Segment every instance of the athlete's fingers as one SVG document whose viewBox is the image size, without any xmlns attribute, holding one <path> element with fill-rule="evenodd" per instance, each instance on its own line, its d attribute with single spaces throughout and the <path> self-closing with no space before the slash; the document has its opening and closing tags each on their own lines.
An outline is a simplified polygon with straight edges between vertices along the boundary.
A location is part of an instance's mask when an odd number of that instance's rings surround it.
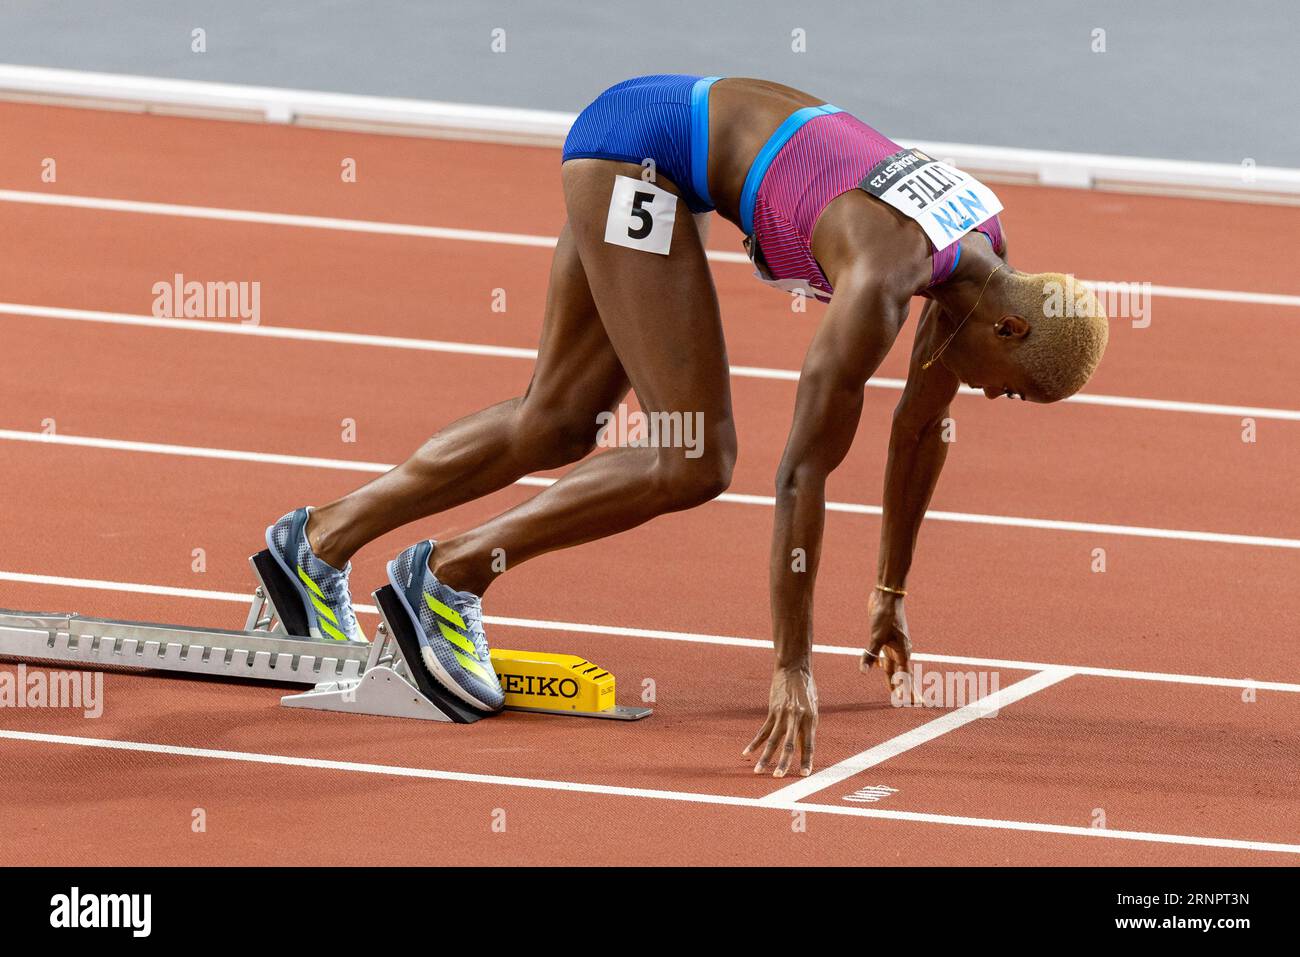
<svg viewBox="0 0 1300 957">
<path fill-rule="evenodd" d="M 889 679 L 889 686 L 892 692 L 900 701 L 907 700 L 911 704 L 919 706 L 923 704 L 923 700 L 919 686 L 915 679 L 910 666 L 910 657 L 904 653 L 897 661 L 892 659 L 888 667 Z M 901 686 L 901 694 L 898 692 Z"/>
<path fill-rule="evenodd" d="M 802 757 L 800 772 L 801 776 L 807 776 L 811 774 L 813 767 L 813 759 L 815 743 L 816 723 L 816 715 L 810 712 L 803 716 L 800 725 L 800 745 Z"/>
<path fill-rule="evenodd" d="M 772 733 L 768 738 L 765 746 L 755 767 L 755 774 L 765 773 L 771 763 L 773 754 L 785 735 L 786 713 L 782 710 L 776 716 Z"/>
<path fill-rule="evenodd" d="M 787 730 L 783 741 L 781 754 L 773 776 L 779 778 L 785 776 L 794 758 L 799 734 L 800 716 L 794 714 L 787 722 Z"/>
<path fill-rule="evenodd" d="M 909 703 L 920 706 L 923 702 L 919 687 L 911 671 L 909 666 L 895 665 L 890 681 L 891 692 L 897 704 Z"/>
<path fill-rule="evenodd" d="M 897 672 L 899 667 L 896 659 L 887 645 L 881 652 L 880 657 L 881 669 L 886 682 L 887 687 L 892 694 L 895 689 L 894 677 Z"/>
<path fill-rule="evenodd" d="M 757 734 L 750 743 L 746 746 L 742 752 L 742 756 L 747 756 L 760 744 L 769 736 L 775 723 L 776 717 L 775 713 L 769 712 L 767 718 Z"/>
</svg>

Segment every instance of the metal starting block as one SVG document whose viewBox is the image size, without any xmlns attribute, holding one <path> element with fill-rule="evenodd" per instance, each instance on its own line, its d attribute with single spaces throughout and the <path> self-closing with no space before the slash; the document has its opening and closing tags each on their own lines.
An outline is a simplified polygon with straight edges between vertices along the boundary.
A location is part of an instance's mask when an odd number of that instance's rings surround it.
<svg viewBox="0 0 1300 957">
<path fill-rule="evenodd" d="M 270 553 L 265 550 L 249 558 L 257 583 L 243 632 L 0 609 L 0 658 L 193 673 L 221 677 L 313 685 L 312 689 L 280 698 L 285 707 L 411 718 L 468 724 L 494 715 L 470 707 L 436 681 L 421 662 L 418 639 L 393 588 L 387 584 L 373 594 L 382 619 L 372 642 L 312 639 L 297 594 Z M 618 706 L 614 702 L 614 676 L 578 656 L 494 649 L 490 656 L 505 693 L 506 710 L 630 720 L 649 716 L 651 708 Z"/>
</svg>

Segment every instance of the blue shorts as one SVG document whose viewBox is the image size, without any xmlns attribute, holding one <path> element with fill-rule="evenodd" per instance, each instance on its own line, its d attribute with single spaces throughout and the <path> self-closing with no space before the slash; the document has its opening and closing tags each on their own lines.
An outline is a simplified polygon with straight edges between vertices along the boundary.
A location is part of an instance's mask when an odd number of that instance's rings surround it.
<svg viewBox="0 0 1300 957">
<path fill-rule="evenodd" d="M 626 80 L 606 90 L 579 114 L 568 134 L 563 151 L 563 161 L 580 158 L 608 159 L 641 165 L 647 158 L 653 160 L 657 171 L 673 183 L 693 214 L 714 209 L 708 188 L 709 87 L 721 77 L 701 77 L 686 75 L 653 75 Z"/>
</svg>

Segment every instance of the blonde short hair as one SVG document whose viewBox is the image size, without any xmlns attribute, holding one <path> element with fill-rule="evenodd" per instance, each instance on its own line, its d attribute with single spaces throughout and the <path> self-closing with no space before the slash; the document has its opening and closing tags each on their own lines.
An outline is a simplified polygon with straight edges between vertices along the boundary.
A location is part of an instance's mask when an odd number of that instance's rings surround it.
<svg viewBox="0 0 1300 957">
<path fill-rule="evenodd" d="M 1091 376 L 1102 358 L 1108 339 L 1108 323 L 1104 308 L 1092 289 L 1070 275 L 1058 273 L 1015 273 L 1009 276 L 1008 294 L 1001 305 L 1005 311 L 1022 317 L 1030 323 L 1030 331 L 1019 343 L 1013 357 L 1048 402 L 1066 398 L 1080 390 Z"/>
</svg>

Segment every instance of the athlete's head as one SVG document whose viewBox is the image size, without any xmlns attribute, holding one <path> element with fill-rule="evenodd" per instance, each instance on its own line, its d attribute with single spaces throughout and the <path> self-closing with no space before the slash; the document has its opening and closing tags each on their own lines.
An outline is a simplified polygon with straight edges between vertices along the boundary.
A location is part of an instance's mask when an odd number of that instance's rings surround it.
<svg viewBox="0 0 1300 957">
<path fill-rule="evenodd" d="M 967 384 L 984 390 L 991 399 L 1008 393 L 1035 402 L 1054 402 L 1074 394 L 1087 382 L 1102 357 L 1108 338 L 1107 316 L 1094 292 L 1072 276 L 1058 273 L 1024 274 L 1002 267 L 990 280 L 976 308 L 941 357 L 942 363 Z"/>
</svg>

